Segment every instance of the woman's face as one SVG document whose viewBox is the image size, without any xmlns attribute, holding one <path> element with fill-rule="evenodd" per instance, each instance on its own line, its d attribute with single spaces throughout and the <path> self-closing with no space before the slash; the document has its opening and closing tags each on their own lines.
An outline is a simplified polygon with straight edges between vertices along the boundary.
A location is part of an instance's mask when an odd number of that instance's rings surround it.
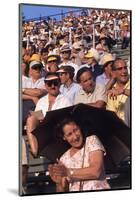
<svg viewBox="0 0 135 200">
<path fill-rule="evenodd" d="M 71 123 L 67 124 L 63 127 L 64 137 L 63 139 L 67 141 L 71 146 L 78 149 L 78 148 L 82 148 L 83 142 L 83 137 L 80 129 L 79 126 L 77 126 L 75 122 L 69 122 Z"/>
</svg>

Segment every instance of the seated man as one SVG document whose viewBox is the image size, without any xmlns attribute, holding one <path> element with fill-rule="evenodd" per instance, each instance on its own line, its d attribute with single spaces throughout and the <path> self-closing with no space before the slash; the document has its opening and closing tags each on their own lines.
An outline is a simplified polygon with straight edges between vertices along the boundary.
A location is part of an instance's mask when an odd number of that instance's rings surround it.
<svg viewBox="0 0 135 200">
<path fill-rule="evenodd" d="M 48 73 L 46 76 L 45 80 L 45 84 L 48 94 L 43 97 L 40 99 L 39 100 L 36 106 L 35 111 L 41 111 L 43 115 L 43 117 L 40 117 L 40 119 L 44 118 L 46 114 L 47 110 L 48 111 L 54 110 L 66 107 L 73 105 L 72 104 L 64 95 L 60 94 L 59 87 L 60 89 L 60 81 L 58 75 L 55 73 Z M 40 122 L 40 120 L 38 119 L 33 115 L 32 115 L 28 117 L 27 122 L 27 133 L 28 139 L 33 155 L 36 156 L 38 151 L 38 144 L 36 138 L 32 133 L 32 132 L 37 126 Z"/>
<path fill-rule="evenodd" d="M 115 73 L 115 83 L 112 88 L 113 89 L 108 90 L 108 94 L 107 109 L 115 112 L 121 119 L 125 121 L 125 104 L 127 100 L 127 99 L 130 95 L 130 81 L 127 67 L 126 63 L 123 59 L 119 58 L 117 58 L 114 62 L 113 66 L 112 67 L 113 73 Z"/>
<path fill-rule="evenodd" d="M 49 56 L 48 54 L 47 61 L 46 68 L 48 72 L 52 72 L 52 73 L 57 71 L 58 70 L 58 66 L 60 61 L 60 56 L 56 54 L 50 54 Z"/>
<path fill-rule="evenodd" d="M 94 80 L 92 73 L 89 68 L 85 67 L 84 67 L 80 69 L 77 74 L 77 81 L 82 87 L 82 88 L 76 96 L 75 99 L 75 104 L 82 103 L 99 108 L 104 108 L 106 104 L 106 96 L 105 92 L 106 90 L 104 85 L 96 83 Z"/>
<path fill-rule="evenodd" d="M 109 83 L 112 78 L 112 66 L 114 59 L 112 54 L 108 53 L 103 56 L 102 57 L 100 61 L 101 65 L 102 63 L 103 69 L 103 73 L 101 75 L 97 76 L 96 81 L 98 83 L 105 85 L 108 90 L 108 81 Z"/>
<path fill-rule="evenodd" d="M 74 75 L 74 71 L 75 71 L 73 67 L 69 65 L 63 65 L 65 66 L 61 66 L 59 70 L 57 72 L 60 78 L 61 84 L 60 88 L 60 92 L 64 95 L 73 103 L 74 103 L 74 99 L 76 94 L 78 93 L 81 88 L 79 84 L 74 82 L 73 79 Z"/>
<path fill-rule="evenodd" d="M 29 66 L 30 67 L 29 71 L 29 75 L 30 77 L 26 79 L 22 82 L 22 90 L 23 108 L 23 118 L 24 124 L 26 120 L 29 112 L 29 110 L 33 110 L 35 107 L 36 103 L 37 103 L 39 98 L 45 94 L 46 92 L 44 81 L 44 78 L 41 78 L 41 74 L 42 64 L 38 61 L 32 61 Z"/>
</svg>

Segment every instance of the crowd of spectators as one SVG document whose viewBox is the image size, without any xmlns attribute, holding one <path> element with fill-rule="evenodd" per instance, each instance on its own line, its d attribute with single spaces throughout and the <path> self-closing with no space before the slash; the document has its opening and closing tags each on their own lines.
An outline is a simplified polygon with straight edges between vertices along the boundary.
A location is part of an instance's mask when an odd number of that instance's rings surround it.
<svg viewBox="0 0 135 200">
<path fill-rule="evenodd" d="M 84 103 L 95 107 L 114 111 L 128 126 L 130 126 L 130 122 L 128 113 L 130 113 L 130 103 L 129 99 L 130 95 L 130 68 L 129 64 L 130 58 L 129 54 L 129 60 L 124 60 L 113 53 L 113 49 L 118 47 L 119 44 L 121 50 L 128 48 L 130 44 L 130 12 L 114 10 L 87 9 L 87 12 L 83 13 L 76 13 L 70 12 L 59 21 L 54 18 L 50 18 L 46 20 L 32 21 L 27 22 L 23 21 L 22 26 L 22 48 L 21 55 L 22 61 L 21 65 L 22 75 L 22 96 L 23 126 L 25 127 L 32 153 L 36 156 L 37 150 L 37 144 L 32 134 L 32 131 L 42 119 L 42 116 L 39 120 L 31 111 L 37 111 L 41 110 L 44 118 L 47 111 L 61 108 L 80 103 Z"/>
</svg>

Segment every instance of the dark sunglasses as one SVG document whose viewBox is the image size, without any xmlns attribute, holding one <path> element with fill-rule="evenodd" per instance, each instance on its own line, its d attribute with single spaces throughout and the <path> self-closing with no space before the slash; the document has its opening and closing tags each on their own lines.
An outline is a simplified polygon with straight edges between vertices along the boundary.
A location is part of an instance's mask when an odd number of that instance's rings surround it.
<svg viewBox="0 0 135 200">
<path fill-rule="evenodd" d="M 123 66 L 125 67 L 114 68 L 113 71 L 120 71 L 124 69 L 127 69 L 127 66 Z"/>
<path fill-rule="evenodd" d="M 70 51 L 69 51 L 65 51 L 60 53 L 65 54 L 70 53 Z"/>
<path fill-rule="evenodd" d="M 45 80 L 45 84 L 47 84 L 50 88 L 53 84 L 55 86 L 59 86 L 60 82 L 58 79 L 56 80 Z"/>
<path fill-rule="evenodd" d="M 58 75 L 61 76 L 65 74 L 66 76 L 67 72 L 59 72 Z"/>
</svg>

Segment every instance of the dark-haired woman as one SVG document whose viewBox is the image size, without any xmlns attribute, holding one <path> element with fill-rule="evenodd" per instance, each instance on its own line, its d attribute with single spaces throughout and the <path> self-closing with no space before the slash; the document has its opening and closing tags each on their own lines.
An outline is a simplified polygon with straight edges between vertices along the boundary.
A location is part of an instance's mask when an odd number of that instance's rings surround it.
<svg viewBox="0 0 135 200">
<path fill-rule="evenodd" d="M 56 182 L 56 192 L 75 191 L 80 191 L 97 190 L 110 189 L 110 187 L 105 177 L 104 166 L 104 161 L 105 149 L 96 135 L 92 135 L 88 137 L 85 139 L 83 136 L 81 129 L 74 120 L 70 119 L 67 119 L 62 122 L 63 139 L 67 141 L 71 146 L 71 148 L 66 152 L 63 155 L 58 162 L 53 165 L 49 165 L 49 172 L 51 177 L 54 182 Z"/>
</svg>

